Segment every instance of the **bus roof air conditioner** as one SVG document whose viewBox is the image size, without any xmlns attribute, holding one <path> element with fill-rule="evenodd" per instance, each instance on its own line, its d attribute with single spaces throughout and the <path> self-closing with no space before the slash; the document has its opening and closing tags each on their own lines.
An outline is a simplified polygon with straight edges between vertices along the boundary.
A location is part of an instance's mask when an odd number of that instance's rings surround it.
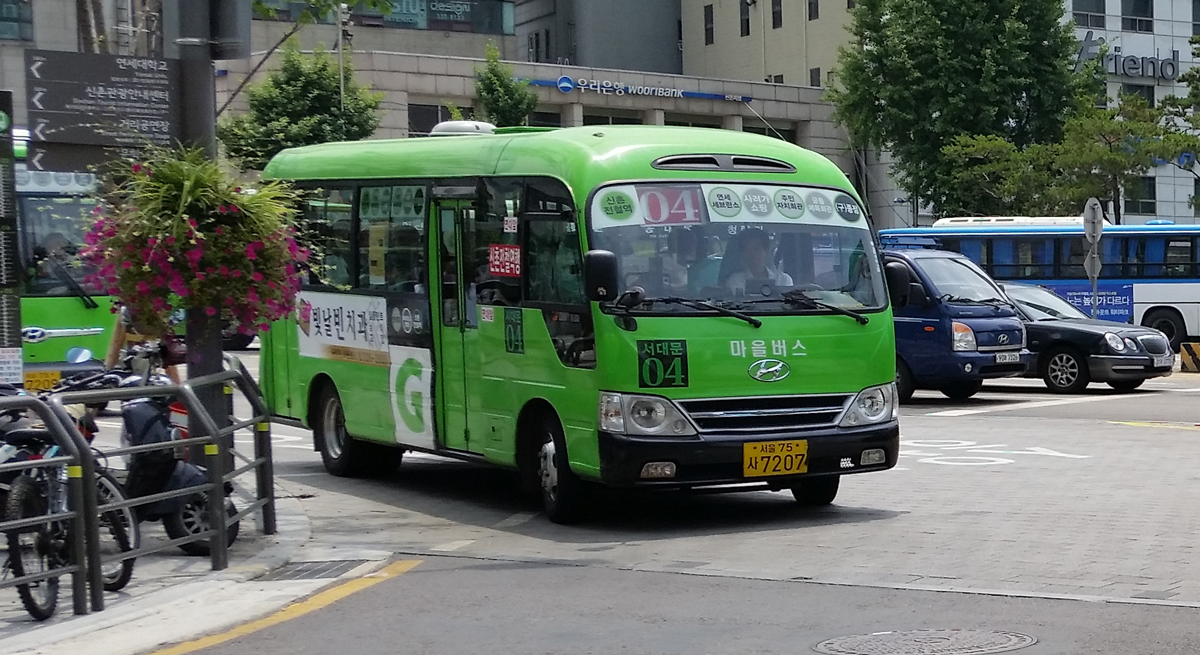
<svg viewBox="0 0 1200 655">
<path fill-rule="evenodd" d="M 447 121 L 439 123 L 433 127 L 429 136 L 446 136 L 473 135 L 494 134 L 496 129 L 494 125 L 486 122 L 478 121 Z"/>
</svg>

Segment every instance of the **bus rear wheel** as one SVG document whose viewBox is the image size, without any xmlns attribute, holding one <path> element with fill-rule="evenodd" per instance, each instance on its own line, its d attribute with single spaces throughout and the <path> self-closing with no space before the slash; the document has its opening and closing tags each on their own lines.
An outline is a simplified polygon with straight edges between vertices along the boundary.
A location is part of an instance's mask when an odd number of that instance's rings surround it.
<svg viewBox="0 0 1200 655">
<path fill-rule="evenodd" d="M 339 477 L 355 477 L 363 475 L 366 471 L 369 454 L 365 444 L 352 438 L 346 430 L 344 413 L 339 394 L 333 386 L 329 385 L 322 390 L 318 404 L 317 420 L 312 425 L 320 442 L 322 461 L 328 472 Z"/>
<path fill-rule="evenodd" d="M 571 470 L 568 460 L 563 433 L 558 421 L 551 417 L 543 418 L 541 430 L 542 434 L 538 454 L 538 473 L 543 508 L 547 516 L 552 522 L 560 524 L 570 524 L 576 522 L 581 518 L 586 502 L 586 491 L 583 481 Z"/>
</svg>

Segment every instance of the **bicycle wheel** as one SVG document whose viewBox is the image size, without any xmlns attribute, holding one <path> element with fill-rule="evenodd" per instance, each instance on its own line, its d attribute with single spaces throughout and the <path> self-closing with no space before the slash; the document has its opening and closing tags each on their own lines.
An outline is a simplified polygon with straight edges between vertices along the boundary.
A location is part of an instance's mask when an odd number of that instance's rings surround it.
<svg viewBox="0 0 1200 655">
<path fill-rule="evenodd" d="M 129 507 L 102 512 L 100 519 L 100 547 L 102 559 L 107 559 L 135 549 L 139 540 L 138 533 L 138 525 Z M 107 563 L 102 566 L 103 586 L 106 591 L 113 592 L 123 589 L 131 579 L 135 563 L 134 558 L 121 561 Z M 107 471 L 97 470 L 97 501 L 100 506 L 126 499 L 123 488 Z"/>
<path fill-rule="evenodd" d="M 49 520 L 46 524 L 10 531 L 6 533 L 10 565 L 15 576 L 19 577 L 47 572 L 65 565 L 60 556 L 56 540 L 57 527 Z M 44 491 L 31 477 L 23 475 L 14 480 L 10 489 L 5 515 L 9 521 L 48 515 L 48 503 Z M 54 614 L 57 604 L 60 579 L 56 577 L 31 583 L 18 585 L 18 593 L 27 612 L 38 621 L 47 620 Z"/>
</svg>

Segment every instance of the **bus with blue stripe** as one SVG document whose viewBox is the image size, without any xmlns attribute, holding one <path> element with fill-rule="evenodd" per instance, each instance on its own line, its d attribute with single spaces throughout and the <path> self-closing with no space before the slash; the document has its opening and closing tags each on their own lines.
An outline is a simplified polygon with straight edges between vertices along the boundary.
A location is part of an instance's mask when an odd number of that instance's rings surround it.
<svg viewBox="0 0 1200 655">
<path fill-rule="evenodd" d="M 1200 226 L 1167 224 L 1156 221 L 1146 225 L 1106 225 L 1100 244 L 1102 268 L 1098 285 L 1097 318 L 1153 327 L 1167 335 L 1176 351 L 1181 341 L 1200 339 L 1200 266 L 1198 262 Z M 939 221 L 932 227 L 881 229 L 881 238 L 886 248 L 933 247 L 962 253 L 982 267 L 993 279 L 1025 282 L 1048 287 L 1090 315 L 1092 290 L 1083 265 L 1089 249 L 1081 220 L 1075 218 L 1002 222 L 998 219 L 964 222 Z"/>
</svg>

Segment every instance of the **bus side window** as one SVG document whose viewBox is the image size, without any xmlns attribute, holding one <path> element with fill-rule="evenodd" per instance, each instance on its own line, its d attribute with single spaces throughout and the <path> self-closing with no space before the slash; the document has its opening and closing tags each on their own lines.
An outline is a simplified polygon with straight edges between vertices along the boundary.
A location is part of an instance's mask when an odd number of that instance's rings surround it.
<svg viewBox="0 0 1200 655">
<path fill-rule="evenodd" d="M 464 244 L 462 248 L 465 264 L 468 301 L 483 305 L 516 306 L 521 300 L 520 278 L 519 213 L 523 210 L 520 204 L 522 185 L 520 178 L 491 178 L 484 181 L 484 195 L 479 204 L 479 211 L 469 213 L 470 218 L 463 229 Z M 478 312 L 470 306 L 465 316 L 469 327 L 475 327 Z"/>
<path fill-rule="evenodd" d="M 1124 237 L 1109 237 L 1101 239 L 1101 259 L 1103 266 L 1102 275 L 1112 277 L 1121 277 L 1126 275 L 1124 268 L 1122 253 L 1124 252 Z"/>
<path fill-rule="evenodd" d="M 1165 249 L 1165 239 L 1161 237 L 1148 237 L 1143 239 L 1145 246 L 1145 258 L 1144 275 L 1147 277 L 1160 277 L 1164 275 Z"/>
<path fill-rule="evenodd" d="M 1193 240 L 1187 237 L 1170 239 L 1167 243 L 1165 257 L 1164 275 L 1170 277 L 1195 277 L 1195 254 Z"/>
<path fill-rule="evenodd" d="M 351 285 L 351 266 L 353 254 L 352 207 L 354 192 L 351 187 L 317 189 L 305 205 L 306 221 L 319 246 L 322 259 L 314 263 L 311 271 L 310 282 L 315 285 L 325 285 L 337 287 L 347 287 Z"/>
<path fill-rule="evenodd" d="M 529 213 L 524 217 L 526 264 L 524 272 L 525 306 L 540 308 L 558 356 L 564 365 L 583 368 L 595 368 L 594 338 L 591 314 L 583 291 L 581 238 L 572 208 L 569 192 L 562 184 L 552 180 L 530 179 L 527 191 Z"/>
<path fill-rule="evenodd" d="M 960 240 L 944 240 L 943 244 L 946 249 L 959 252 L 973 261 L 986 271 L 992 270 L 992 260 L 989 247 L 991 243 L 987 238 L 969 238 Z"/>
<path fill-rule="evenodd" d="M 1082 236 L 1062 238 L 1058 240 L 1060 253 L 1058 277 L 1068 279 L 1087 278 L 1082 265 L 1087 252 L 1087 244 Z"/>
<path fill-rule="evenodd" d="M 997 238 L 992 240 L 992 266 L 981 265 L 989 274 L 1001 279 L 1010 279 L 1019 276 L 1016 257 L 1014 251 L 1014 242 L 1010 239 Z"/>
<path fill-rule="evenodd" d="M 424 294 L 427 287 L 427 267 L 425 259 L 425 189 L 424 185 L 390 186 L 361 188 L 359 210 L 359 288 Z"/>
<path fill-rule="evenodd" d="M 1127 263 L 1125 272 L 1127 276 L 1136 278 L 1145 277 L 1146 248 L 1145 238 L 1138 236 L 1131 236 L 1126 239 L 1127 245 L 1126 250 L 1127 256 L 1126 261 Z"/>
</svg>

